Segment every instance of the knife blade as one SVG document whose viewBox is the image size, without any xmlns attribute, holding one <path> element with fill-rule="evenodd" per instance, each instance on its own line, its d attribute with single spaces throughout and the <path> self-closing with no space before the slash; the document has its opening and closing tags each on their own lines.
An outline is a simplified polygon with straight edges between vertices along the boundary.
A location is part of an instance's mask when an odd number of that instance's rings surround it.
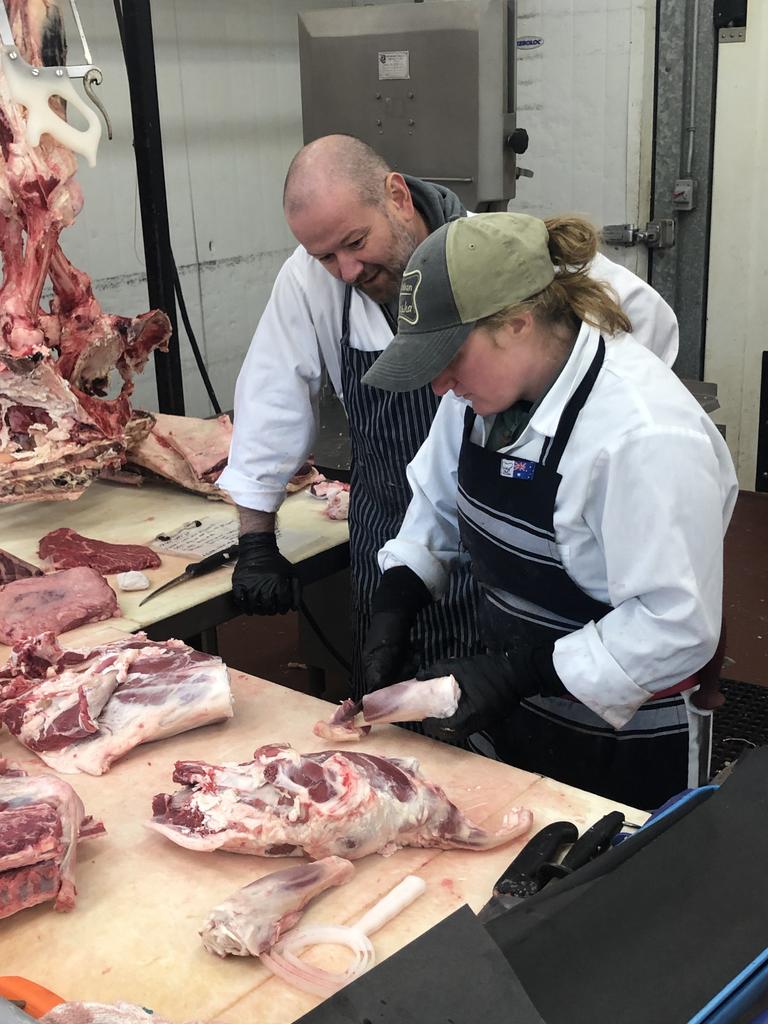
<svg viewBox="0 0 768 1024">
<path fill-rule="evenodd" d="M 139 602 L 139 607 L 160 594 L 186 581 L 206 574 L 236 559 L 239 552 L 239 546 L 235 544 L 227 548 L 214 553 L 194 563 L 190 563 L 180 575 L 165 583 Z"/>
<path fill-rule="evenodd" d="M 492 897 L 477 915 L 481 923 L 486 923 L 538 891 L 543 883 L 540 873 L 543 866 L 553 861 L 562 847 L 576 842 L 579 832 L 573 823 L 566 821 L 557 821 L 544 827 L 528 842 L 495 883 Z"/>
</svg>

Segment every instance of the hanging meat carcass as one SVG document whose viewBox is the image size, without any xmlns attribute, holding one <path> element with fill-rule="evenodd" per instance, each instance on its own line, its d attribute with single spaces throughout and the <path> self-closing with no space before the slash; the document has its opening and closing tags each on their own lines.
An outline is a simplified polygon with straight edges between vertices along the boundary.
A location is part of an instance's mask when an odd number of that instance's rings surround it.
<svg viewBox="0 0 768 1024">
<path fill-rule="evenodd" d="M 0 503 L 77 497 L 102 470 L 120 468 L 125 450 L 133 374 L 142 370 L 153 349 L 166 350 L 171 329 L 167 314 L 156 310 L 133 318 L 105 314 L 94 295 L 89 277 L 70 263 L 58 243 L 62 229 L 72 224 L 84 201 L 75 179 L 76 159 L 73 153 L 46 133 L 34 148 L 25 140 L 26 109 L 12 101 L 7 82 L 0 71 L 0 252 L 3 264 L 3 282 L 0 291 Z M 54 0 L 5 0 L 15 39 L 22 56 L 32 65 L 62 65 L 66 62 L 61 14 Z M 109 399 L 110 376 L 115 368 L 122 379 L 121 392 Z M 41 308 L 42 291 L 49 278 L 54 292 L 48 311 Z"/>
</svg>

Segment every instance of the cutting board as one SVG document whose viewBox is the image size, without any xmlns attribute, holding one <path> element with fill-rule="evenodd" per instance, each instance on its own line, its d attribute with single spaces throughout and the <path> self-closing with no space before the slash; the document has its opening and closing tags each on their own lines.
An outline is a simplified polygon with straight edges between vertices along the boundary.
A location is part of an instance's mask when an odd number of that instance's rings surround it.
<svg viewBox="0 0 768 1024">
<path fill-rule="evenodd" d="M 0 547 L 34 564 L 41 564 L 37 554 L 38 541 L 49 531 L 65 526 L 89 537 L 114 543 L 149 544 L 158 533 L 173 530 L 194 519 L 214 515 L 237 520 L 237 510 L 225 502 L 215 502 L 164 483 L 146 483 L 139 487 L 120 486 L 96 480 L 76 502 L 50 502 L 4 507 L 2 514 L 3 529 Z M 120 592 L 113 575 L 106 578 L 118 596 L 120 616 L 109 621 L 118 628 L 130 631 L 145 627 L 225 593 L 231 589 L 231 565 L 174 588 L 140 608 L 139 604 L 149 592 Z M 348 523 L 329 520 L 322 512 L 324 504 L 304 491 L 287 498 L 278 515 L 279 542 L 281 550 L 291 561 L 298 562 L 348 541 Z M 163 554 L 161 567 L 146 571 L 152 590 L 180 574 L 191 558 Z M 0 665 L 6 660 L 8 649 L 0 644 Z M 74 646 L 75 638 L 64 633 L 64 641 Z"/>
<path fill-rule="evenodd" d="M 69 1000 L 128 1001 L 147 1006 L 173 1021 L 215 1020 L 224 1024 L 289 1024 L 317 1004 L 319 999 L 290 988 L 252 958 L 219 959 L 203 951 L 197 932 L 210 909 L 240 887 L 269 872 L 298 862 L 291 858 L 270 859 L 226 853 L 196 853 L 176 846 L 144 827 L 154 794 L 177 789 L 170 776 L 177 758 L 198 758 L 214 762 L 247 760 L 261 743 L 287 741 L 304 753 L 328 746 L 312 735 L 312 725 L 332 709 L 327 703 L 241 673 L 232 672 L 235 719 L 135 749 L 103 777 L 66 776 L 84 801 L 87 812 L 104 821 L 108 835 L 80 843 L 77 878 L 78 902 L 74 912 L 59 915 L 46 906 L 32 908 L 0 922 L 0 960 L 5 974 L 21 974 L 44 985 Z M 427 893 L 373 937 L 378 958 L 386 957 L 465 903 L 478 911 L 488 898 L 493 883 L 525 841 L 524 837 L 500 849 L 484 852 L 403 849 L 387 859 L 375 854 L 358 861 L 352 881 L 323 895 L 307 910 L 305 922 L 351 923 L 410 872 L 427 881 Z M 583 829 L 616 805 L 602 799 L 390 726 L 382 726 L 352 748 L 391 756 L 419 758 L 425 776 L 439 785 L 475 822 L 495 826 L 512 806 L 523 805 L 534 810 L 534 829 L 565 816 Z M 0 754 L 22 763 L 32 773 L 46 768 L 7 734 L 0 738 Z M 626 809 L 630 821 L 644 820 L 642 812 Z"/>
</svg>

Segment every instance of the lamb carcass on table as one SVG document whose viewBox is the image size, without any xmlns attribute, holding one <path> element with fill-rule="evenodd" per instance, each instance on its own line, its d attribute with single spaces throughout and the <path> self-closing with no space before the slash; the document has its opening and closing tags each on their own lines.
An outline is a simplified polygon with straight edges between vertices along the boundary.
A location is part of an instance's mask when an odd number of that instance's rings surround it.
<svg viewBox="0 0 768 1024">
<path fill-rule="evenodd" d="M 54 899 L 54 910 L 67 912 L 75 906 L 75 874 L 78 838 L 104 833 L 103 825 L 86 816 L 83 805 L 74 789 L 66 782 L 50 775 L 29 776 L 0 758 L 0 918 L 7 917 L 21 910 Z"/>
<path fill-rule="evenodd" d="M 337 855 L 353 861 L 375 852 L 387 854 L 406 846 L 483 850 L 499 846 L 530 830 L 532 813 L 525 809 L 511 809 L 501 830 L 492 833 L 470 822 L 437 785 L 422 777 L 416 759 L 400 759 L 359 752 L 327 751 L 302 755 L 285 743 L 259 747 L 250 763 L 213 765 L 200 761 L 177 761 L 172 779 L 185 787 L 173 794 L 159 794 L 153 801 L 153 816 L 148 825 L 182 847 L 202 851 L 222 850 L 265 856 L 307 856 L 316 859 Z"/>
<path fill-rule="evenodd" d="M 228 670 L 219 658 L 195 651 L 179 640 L 153 642 L 140 633 L 87 650 L 62 650 L 51 633 L 15 646 L 7 664 L 0 672 L 0 720 L 18 740 L 58 772 L 102 775 L 113 762 L 138 745 L 233 717 Z"/>
<path fill-rule="evenodd" d="M 84 202 L 75 178 L 76 160 L 72 152 L 45 133 L 37 147 L 25 141 L 27 110 L 14 102 L 0 70 L 0 249 L 4 280 L 0 289 L 0 504 L 76 497 L 104 469 L 118 469 L 124 459 L 133 374 L 142 370 L 152 350 L 167 348 L 171 329 L 167 314 L 156 310 L 133 318 L 106 314 L 96 300 L 89 277 L 70 263 L 58 243 L 62 230 L 73 223 Z M 5 0 L 17 47 L 31 65 L 66 64 L 66 50 L 59 8 L 53 0 Z M 48 311 L 41 308 L 41 296 L 47 280 L 52 284 L 53 296 Z M 123 380 L 118 396 L 109 397 L 113 369 Z M 58 98 L 50 102 L 62 117 L 66 113 Z"/>
</svg>

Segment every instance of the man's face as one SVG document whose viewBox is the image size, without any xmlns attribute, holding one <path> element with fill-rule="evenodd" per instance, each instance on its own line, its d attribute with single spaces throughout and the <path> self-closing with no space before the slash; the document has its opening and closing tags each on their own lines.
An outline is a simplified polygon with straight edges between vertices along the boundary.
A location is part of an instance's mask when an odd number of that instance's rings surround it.
<svg viewBox="0 0 768 1024">
<path fill-rule="evenodd" d="M 376 302 L 386 303 L 397 299 L 404 270 L 419 241 L 412 219 L 387 197 L 380 206 L 367 205 L 347 189 L 340 187 L 288 218 L 289 227 L 299 243 L 335 277 L 358 288 Z"/>
</svg>

